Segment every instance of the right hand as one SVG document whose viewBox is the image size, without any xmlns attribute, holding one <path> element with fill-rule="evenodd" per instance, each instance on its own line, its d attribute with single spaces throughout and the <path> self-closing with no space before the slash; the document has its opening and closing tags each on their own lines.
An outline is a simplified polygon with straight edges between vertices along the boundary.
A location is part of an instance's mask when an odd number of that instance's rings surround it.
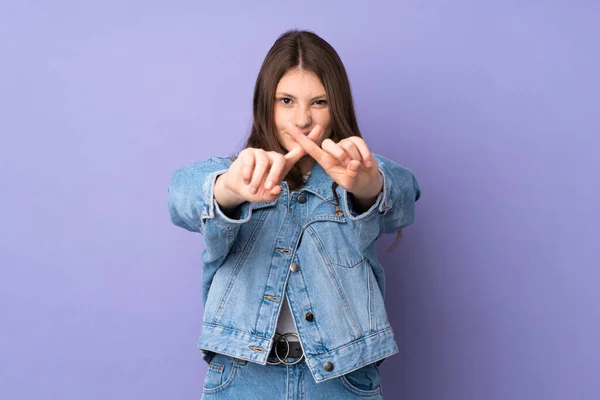
<svg viewBox="0 0 600 400">
<path fill-rule="evenodd" d="M 286 155 L 273 151 L 266 151 L 254 148 L 247 148 L 242 151 L 227 171 L 217 179 L 215 190 L 215 197 L 218 203 L 225 208 L 232 208 L 246 201 L 251 202 L 259 202 L 272 201 L 279 196 L 281 189 L 279 185 L 291 169 L 306 153 L 300 144 L 296 144 Z M 321 125 L 316 125 L 308 135 L 309 140 L 316 141 L 323 131 Z M 288 124 L 288 129 L 297 129 L 294 125 Z"/>
</svg>

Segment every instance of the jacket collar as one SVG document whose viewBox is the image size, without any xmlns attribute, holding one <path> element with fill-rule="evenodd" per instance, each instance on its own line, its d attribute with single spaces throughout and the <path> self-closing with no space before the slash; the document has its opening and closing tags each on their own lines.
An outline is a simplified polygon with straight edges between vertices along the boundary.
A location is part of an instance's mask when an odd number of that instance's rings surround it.
<svg viewBox="0 0 600 400">
<path fill-rule="evenodd" d="M 306 183 L 300 190 L 310 192 L 326 200 L 333 198 L 332 186 L 333 182 L 331 178 L 326 172 L 321 165 L 315 162 L 310 174 Z"/>
</svg>

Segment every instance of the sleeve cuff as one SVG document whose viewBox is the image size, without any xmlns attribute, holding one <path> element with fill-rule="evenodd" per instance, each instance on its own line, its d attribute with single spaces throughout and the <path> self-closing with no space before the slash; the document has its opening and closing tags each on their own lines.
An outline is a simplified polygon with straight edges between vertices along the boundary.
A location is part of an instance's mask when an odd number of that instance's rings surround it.
<svg viewBox="0 0 600 400">
<path fill-rule="evenodd" d="M 202 223 L 204 225 L 206 221 L 211 219 L 224 229 L 230 229 L 249 221 L 251 217 L 251 211 L 250 204 L 246 201 L 239 206 L 240 210 L 239 218 L 231 218 L 224 214 L 214 196 L 214 189 L 217 178 L 228 170 L 224 170 L 216 171 L 206 181 L 206 186 L 203 191 L 205 193 L 204 204 L 201 215 Z"/>
<path fill-rule="evenodd" d="M 348 192 L 344 191 L 342 202 L 343 210 L 350 220 L 357 221 L 369 218 L 377 214 L 377 209 L 381 214 L 385 214 L 391 207 L 389 203 L 389 192 L 390 190 L 388 182 L 384 173 L 380 167 L 379 171 L 383 179 L 383 184 L 381 192 L 378 195 L 373 205 L 369 209 L 359 215 L 351 205 Z"/>
</svg>

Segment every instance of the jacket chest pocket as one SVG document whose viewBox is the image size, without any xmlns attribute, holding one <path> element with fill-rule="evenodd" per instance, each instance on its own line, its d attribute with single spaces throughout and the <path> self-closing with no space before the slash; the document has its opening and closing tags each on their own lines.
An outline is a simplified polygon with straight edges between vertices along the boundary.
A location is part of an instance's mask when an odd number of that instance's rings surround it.
<svg viewBox="0 0 600 400">
<path fill-rule="evenodd" d="M 326 220 L 312 223 L 306 230 L 314 242 L 325 262 L 334 265 L 346 268 L 352 268 L 360 264 L 365 258 L 358 248 L 358 244 L 356 236 L 353 230 L 353 226 L 344 220 L 342 221 Z"/>
</svg>

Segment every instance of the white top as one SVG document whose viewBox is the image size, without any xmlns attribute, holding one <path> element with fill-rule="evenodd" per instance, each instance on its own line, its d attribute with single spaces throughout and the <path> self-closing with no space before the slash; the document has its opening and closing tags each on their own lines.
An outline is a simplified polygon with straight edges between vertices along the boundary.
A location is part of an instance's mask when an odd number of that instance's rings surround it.
<svg viewBox="0 0 600 400">
<path fill-rule="evenodd" d="M 293 332 L 293 333 L 297 333 L 292 314 L 288 304 L 287 295 L 284 294 L 282 306 L 277 324 L 276 332 L 281 334 Z M 297 341 L 297 338 L 293 337 L 287 337 L 288 340 L 293 341 Z"/>
</svg>

